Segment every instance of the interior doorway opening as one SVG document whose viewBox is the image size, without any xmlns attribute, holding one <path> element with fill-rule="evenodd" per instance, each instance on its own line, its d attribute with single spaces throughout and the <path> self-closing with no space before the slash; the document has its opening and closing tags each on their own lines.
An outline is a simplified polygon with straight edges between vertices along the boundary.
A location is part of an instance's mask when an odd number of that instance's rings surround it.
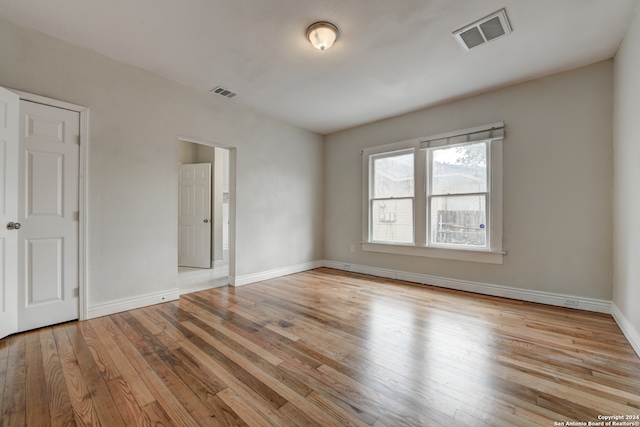
<svg viewBox="0 0 640 427">
<path fill-rule="evenodd" d="M 233 234 L 231 230 L 233 208 L 232 207 L 232 149 L 221 147 L 212 144 L 180 138 L 178 144 L 179 179 L 178 222 L 178 287 L 187 292 L 228 285 L 233 263 Z"/>
</svg>

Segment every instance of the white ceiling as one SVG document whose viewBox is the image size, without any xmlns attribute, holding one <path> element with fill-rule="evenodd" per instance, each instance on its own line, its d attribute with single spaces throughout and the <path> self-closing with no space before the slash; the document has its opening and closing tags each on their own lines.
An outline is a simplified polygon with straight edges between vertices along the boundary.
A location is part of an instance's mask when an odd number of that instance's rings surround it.
<svg viewBox="0 0 640 427">
<path fill-rule="evenodd" d="M 239 94 L 231 102 L 241 103 L 300 127 L 325 134 L 503 86 L 610 58 L 614 55 L 640 0 L 238 0 L 0 0 L 0 17 L 205 91 L 221 85 Z M 513 30 L 511 35 L 464 53 L 452 35 L 452 31 L 505 7 Z M 317 20 L 328 20 L 339 27 L 341 34 L 335 45 L 324 53 L 314 49 L 305 38 L 306 27 Z"/>
</svg>

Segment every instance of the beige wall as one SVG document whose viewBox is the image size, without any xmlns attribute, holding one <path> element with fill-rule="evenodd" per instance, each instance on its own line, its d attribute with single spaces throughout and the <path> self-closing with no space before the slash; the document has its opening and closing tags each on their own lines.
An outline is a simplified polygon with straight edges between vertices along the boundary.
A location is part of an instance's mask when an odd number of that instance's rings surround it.
<svg viewBox="0 0 640 427">
<path fill-rule="evenodd" d="M 182 164 L 191 164 L 197 162 L 197 150 L 198 144 L 192 143 L 185 141 L 179 141 L 178 150 L 178 162 Z"/>
<path fill-rule="evenodd" d="M 640 182 L 640 63 L 640 14 L 637 10 L 633 21 L 615 57 L 614 116 L 614 168 L 615 172 L 614 189 L 614 256 L 613 302 L 635 330 L 636 340 L 640 339 L 640 202 L 638 195 Z M 636 351 L 640 345 L 640 341 L 636 341 Z"/>
<path fill-rule="evenodd" d="M 178 138 L 182 135 L 236 149 L 236 271 L 230 273 L 239 276 L 271 270 L 322 259 L 323 137 L 249 110 L 235 102 L 197 91 L 109 58 L 5 21 L 0 21 L 0 85 L 85 106 L 90 108 L 90 127 L 88 191 L 88 286 L 89 306 L 177 288 L 177 210 Z"/>
<path fill-rule="evenodd" d="M 607 300 L 611 299 L 612 261 L 612 61 L 606 61 L 582 68 L 355 128 L 327 136 L 325 147 L 325 259 L 335 261 L 463 280 Z M 498 265 L 366 252 L 360 250 L 362 211 L 361 148 L 492 123 L 504 120 L 506 127 L 504 150 L 504 247 L 508 252 L 503 265 Z M 356 253 L 350 253 L 350 245 L 356 245 Z"/>
<path fill-rule="evenodd" d="M 176 287 L 178 137 L 183 136 L 236 148 L 237 276 L 324 259 L 445 277 L 609 300 L 612 295 L 613 259 L 612 203 L 613 171 L 612 152 L 613 62 L 604 62 L 329 135 L 324 146 L 322 137 L 244 108 L 239 104 L 182 86 L 158 76 L 4 21 L 0 21 L 0 85 L 90 107 L 88 268 L 90 305 L 171 289 Z M 362 192 L 360 148 L 383 144 L 502 120 L 507 124 L 504 154 L 504 247 L 508 252 L 503 265 L 498 265 L 362 252 L 359 248 Z M 616 272 L 614 301 L 639 328 L 640 320 L 630 301 L 640 299 L 638 267 L 631 255 L 639 252 L 627 235 L 634 235 L 640 204 L 624 197 L 640 177 L 631 161 L 638 156 L 635 113 L 639 108 L 639 86 L 634 77 L 640 69 L 638 52 L 640 25 L 637 17 L 616 58 L 616 197 Z M 355 255 L 348 249 L 355 244 Z"/>
</svg>

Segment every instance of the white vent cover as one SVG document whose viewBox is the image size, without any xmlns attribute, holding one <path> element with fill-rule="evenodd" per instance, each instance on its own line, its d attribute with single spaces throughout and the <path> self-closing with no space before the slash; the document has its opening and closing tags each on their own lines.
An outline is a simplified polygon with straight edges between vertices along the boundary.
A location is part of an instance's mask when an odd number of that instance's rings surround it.
<svg viewBox="0 0 640 427">
<path fill-rule="evenodd" d="M 464 50 L 468 51 L 471 49 L 502 37 L 511 33 L 511 29 L 506 15 L 505 8 L 464 27 L 454 32 L 453 35 Z"/>
<path fill-rule="evenodd" d="M 237 94 L 227 89 L 220 86 L 216 86 L 215 88 L 210 91 L 211 92 L 224 97 L 228 98 L 232 98 L 236 96 Z"/>
</svg>

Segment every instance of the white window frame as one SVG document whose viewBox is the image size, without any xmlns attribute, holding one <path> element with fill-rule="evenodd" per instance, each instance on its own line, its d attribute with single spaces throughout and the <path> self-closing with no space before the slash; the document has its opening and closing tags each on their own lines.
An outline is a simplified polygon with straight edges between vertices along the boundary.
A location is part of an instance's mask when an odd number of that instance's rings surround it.
<svg viewBox="0 0 640 427">
<path fill-rule="evenodd" d="M 447 144 L 432 146 L 426 149 L 425 158 L 427 171 L 426 199 L 427 207 L 426 222 L 427 220 L 427 246 L 451 249 L 465 249 L 480 250 L 484 251 L 490 249 L 490 236 L 492 231 L 491 216 L 491 199 L 492 193 L 491 178 L 492 164 L 491 160 L 492 144 L 490 140 L 479 140 L 475 141 L 453 144 Z M 434 198 L 474 196 L 484 196 L 486 213 L 485 230 L 487 238 L 484 246 L 470 247 L 464 247 L 460 245 L 450 245 L 434 242 L 432 240 L 432 235 L 431 231 L 432 227 L 430 211 Z M 467 145 L 481 142 L 485 143 L 487 148 L 486 157 L 487 164 L 486 168 L 487 172 L 487 187 L 485 192 L 478 192 L 445 194 L 436 194 L 432 193 L 433 176 L 433 154 L 437 149 L 460 147 Z"/>
<path fill-rule="evenodd" d="M 369 148 L 363 149 L 363 217 L 361 246 L 363 251 L 416 256 L 497 264 L 502 264 L 505 253 L 502 247 L 503 135 L 504 122 L 498 122 L 487 125 Z M 432 150 L 445 146 L 452 146 L 481 141 L 487 141 L 487 205 L 487 246 L 483 248 L 446 245 L 430 242 L 429 206 L 430 194 L 430 169 Z M 372 183 L 371 169 L 372 159 L 407 150 L 414 150 L 414 243 L 410 244 L 374 241 L 370 240 L 371 232 Z"/>
<path fill-rule="evenodd" d="M 373 226 L 372 215 L 373 205 L 376 201 L 383 200 L 411 200 L 413 208 L 413 222 L 412 226 L 413 232 L 413 240 L 410 244 L 415 244 L 415 235 L 416 219 L 415 215 L 416 199 L 416 193 L 417 193 L 415 177 L 415 164 L 416 156 L 420 155 L 419 151 L 416 151 L 415 147 L 411 147 L 403 149 L 394 150 L 370 155 L 369 160 L 370 170 L 368 196 L 368 202 L 367 202 L 369 211 L 368 220 L 368 237 L 373 235 Z M 373 177 L 375 171 L 373 165 L 374 161 L 378 159 L 389 158 L 407 154 L 412 154 L 414 158 L 414 190 L 412 196 L 377 198 L 374 195 L 374 187 L 375 183 Z M 375 243 L 390 244 L 403 244 L 389 241 L 374 241 L 372 237 L 371 237 L 371 241 Z"/>
</svg>

